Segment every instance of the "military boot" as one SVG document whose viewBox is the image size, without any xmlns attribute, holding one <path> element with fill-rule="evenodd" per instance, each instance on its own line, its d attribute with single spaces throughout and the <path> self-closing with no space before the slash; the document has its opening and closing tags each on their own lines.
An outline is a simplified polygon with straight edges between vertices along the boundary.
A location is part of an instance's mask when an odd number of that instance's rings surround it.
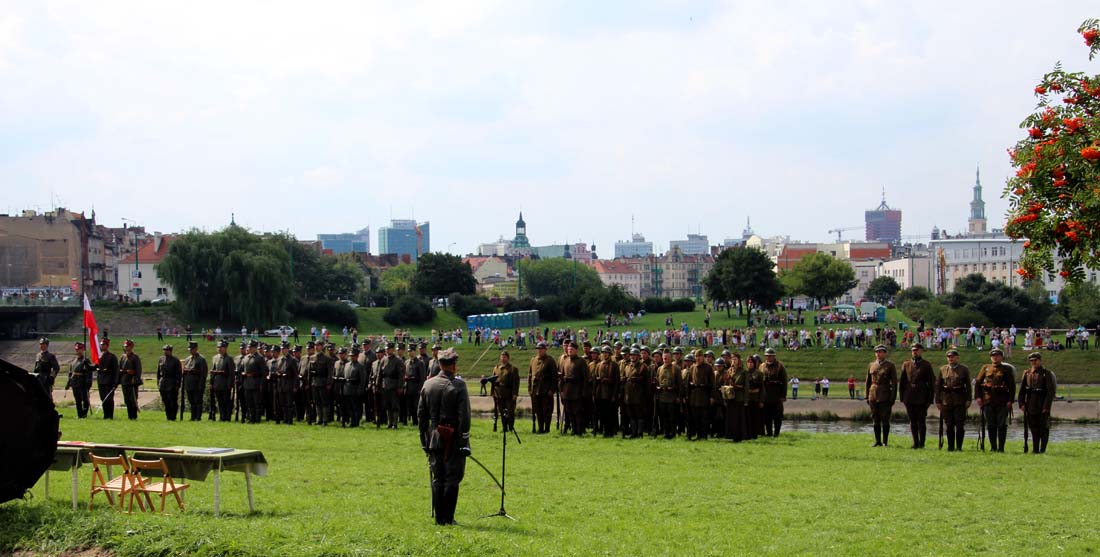
<svg viewBox="0 0 1100 557">
<path fill-rule="evenodd" d="M 882 446 L 881 433 L 881 428 L 879 424 L 874 424 L 874 430 L 875 442 L 873 447 L 878 447 Z"/>
<path fill-rule="evenodd" d="M 1004 453 L 1007 434 L 1007 425 L 1005 426 L 1001 426 L 997 429 L 999 429 L 998 452 Z"/>
<path fill-rule="evenodd" d="M 883 446 L 888 446 L 889 432 L 890 434 L 889 423 L 882 423 L 882 442 Z"/>
</svg>

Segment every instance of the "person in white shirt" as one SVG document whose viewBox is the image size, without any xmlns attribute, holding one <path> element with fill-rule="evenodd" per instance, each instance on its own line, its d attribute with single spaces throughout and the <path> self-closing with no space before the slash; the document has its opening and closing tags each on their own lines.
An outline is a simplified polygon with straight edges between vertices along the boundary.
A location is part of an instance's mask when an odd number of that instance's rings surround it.
<svg viewBox="0 0 1100 557">
<path fill-rule="evenodd" d="M 800 381 L 797 377 L 793 377 L 790 381 L 792 394 L 792 399 L 797 401 L 798 397 L 798 390 Z"/>
<path fill-rule="evenodd" d="M 824 398 L 827 398 L 828 396 L 830 382 L 828 378 L 824 377 L 821 381 L 822 394 Z"/>
</svg>

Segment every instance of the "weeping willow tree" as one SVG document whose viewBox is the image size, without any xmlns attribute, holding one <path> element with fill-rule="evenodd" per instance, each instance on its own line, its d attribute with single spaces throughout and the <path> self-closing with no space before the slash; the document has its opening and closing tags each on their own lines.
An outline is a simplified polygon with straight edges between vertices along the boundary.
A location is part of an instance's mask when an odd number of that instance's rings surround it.
<svg viewBox="0 0 1100 557">
<path fill-rule="evenodd" d="M 168 255 L 155 267 L 160 278 L 174 289 L 178 300 L 178 305 L 188 319 L 213 318 L 220 322 L 239 322 L 251 328 L 276 324 L 286 318 L 286 306 L 293 293 L 291 260 L 283 241 L 275 237 L 257 235 L 239 226 L 231 226 L 213 233 L 192 230 L 179 237 L 170 245 Z"/>
</svg>

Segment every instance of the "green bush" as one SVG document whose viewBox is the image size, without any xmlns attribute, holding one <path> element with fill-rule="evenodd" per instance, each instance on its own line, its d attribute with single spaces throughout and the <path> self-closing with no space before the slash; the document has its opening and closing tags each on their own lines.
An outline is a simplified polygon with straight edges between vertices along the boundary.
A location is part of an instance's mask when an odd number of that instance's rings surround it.
<svg viewBox="0 0 1100 557">
<path fill-rule="evenodd" d="M 287 308 L 289 312 L 299 317 L 339 326 L 359 327 L 358 316 L 352 308 L 341 302 L 322 300 L 294 300 Z"/>
<path fill-rule="evenodd" d="M 536 308 L 539 312 L 539 317 L 541 321 L 552 322 L 560 321 L 563 316 L 563 306 L 561 300 L 557 296 L 549 295 L 538 299 L 536 303 Z"/>
<path fill-rule="evenodd" d="M 455 314 L 464 319 L 469 315 L 497 313 L 497 307 L 485 297 L 477 295 L 472 295 L 452 294 L 449 299 L 449 304 L 450 308 Z"/>
<path fill-rule="evenodd" d="M 657 297 L 649 297 L 644 300 L 643 305 L 647 313 L 658 313 L 687 312 L 694 311 L 696 307 L 695 301 L 689 298 L 669 299 Z"/>
<path fill-rule="evenodd" d="M 395 326 L 414 325 L 421 325 L 432 321 L 435 316 L 435 310 L 429 302 L 419 297 L 406 295 L 399 297 L 383 315 L 383 321 Z"/>
<path fill-rule="evenodd" d="M 506 297 L 503 302 L 502 308 L 502 312 L 525 311 L 533 310 L 537 308 L 537 304 L 534 298 L 528 297 L 517 299 L 513 297 Z"/>
</svg>

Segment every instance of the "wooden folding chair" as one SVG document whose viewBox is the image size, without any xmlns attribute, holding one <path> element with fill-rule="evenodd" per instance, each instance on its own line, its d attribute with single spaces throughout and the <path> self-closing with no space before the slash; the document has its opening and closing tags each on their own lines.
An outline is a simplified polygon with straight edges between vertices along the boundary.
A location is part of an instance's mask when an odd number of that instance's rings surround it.
<svg viewBox="0 0 1100 557">
<path fill-rule="evenodd" d="M 88 510 L 93 509 L 94 497 L 97 493 L 104 493 L 113 508 L 115 504 L 115 495 L 118 495 L 118 509 L 122 511 L 123 498 L 128 494 L 132 493 L 134 486 L 134 477 L 129 464 L 125 456 L 121 455 L 110 457 L 102 457 L 89 453 L 90 460 L 92 461 L 93 467 Z M 120 470 L 120 475 L 109 480 L 104 478 L 102 467 L 107 467 L 109 472 L 109 466 L 118 466 Z M 144 506 L 139 500 L 139 506 L 144 512 Z"/>
<path fill-rule="evenodd" d="M 161 499 L 160 511 L 164 513 L 166 497 L 170 494 L 174 496 L 181 511 L 185 509 L 183 500 L 180 493 L 189 487 L 189 484 L 183 483 L 179 484 L 175 483 L 163 458 L 155 460 L 147 460 L 131 459 L 131 462 L 135 484 L 130 494 L 130 509 L 132 510 L 133 500 L 136 496 L 140 507 L 142 503 L 141 499 L 142 495 L 149 504 L 150 511 L 154 509 L 149 494 L 159 495 Z M 161 481 L 157 482 L 152 481 L 141 473 L 144 470 L 150 470 L 161 474 Z"/>
</svg>

